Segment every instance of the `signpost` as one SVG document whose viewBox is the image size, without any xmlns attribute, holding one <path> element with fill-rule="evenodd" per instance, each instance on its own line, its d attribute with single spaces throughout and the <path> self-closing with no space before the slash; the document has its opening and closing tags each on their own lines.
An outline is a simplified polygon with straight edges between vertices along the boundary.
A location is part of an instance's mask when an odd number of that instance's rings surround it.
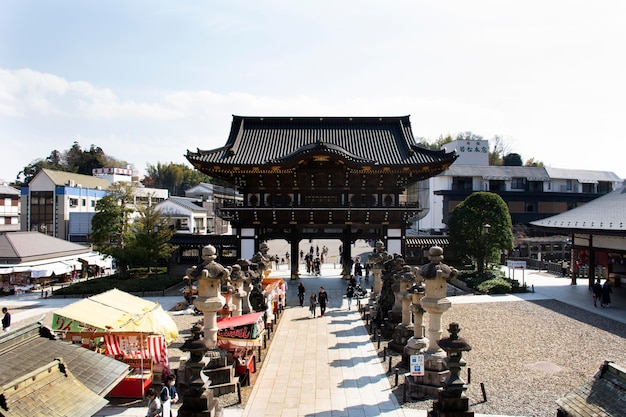
<svg viewBox="0 0 626 417">
<path fill-rule="evenodd" d="M 517 269 L 521 269 L 522 271 L 522 287 L 525 288 L 525 282 L 524 275 L 526 267 L 526 261 L 515 261 L 507 260 L 507 266 L 509 269 L 509 278 L 511 278 L 511 269 L 513 269 L 513 279 L 515 279 L 515 270 Z"/>
</svg>

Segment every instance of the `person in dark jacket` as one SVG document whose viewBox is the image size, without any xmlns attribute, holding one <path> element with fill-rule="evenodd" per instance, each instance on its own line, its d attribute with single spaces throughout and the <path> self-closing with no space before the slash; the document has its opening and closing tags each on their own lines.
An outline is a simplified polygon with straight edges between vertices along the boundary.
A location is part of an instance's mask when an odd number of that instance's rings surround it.
<svg viewBox="0 0 626 417">
<path fill-rule="evenodd" d="M 606 280 L 602 287 L 602 291 L 601 294 L 602 298 L 601 305 L 603 307 L 610 307 L 611 299 L 612 288 L 611 287 L 608 280 Z"/>
<path fill-rule="evenodd" d="M 597 307 L 597 301 L 601 301 L 602 291 L 602 286 L 599 279 L 598 278 L 592 288 L 593 292 L 594 307 Z"/>
</svg>

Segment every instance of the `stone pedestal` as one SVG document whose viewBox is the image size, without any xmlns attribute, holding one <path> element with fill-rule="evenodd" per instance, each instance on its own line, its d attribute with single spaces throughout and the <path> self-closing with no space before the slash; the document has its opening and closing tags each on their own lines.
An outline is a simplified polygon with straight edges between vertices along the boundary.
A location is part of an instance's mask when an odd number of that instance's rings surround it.
<svg viewBox="0 0 626 417">
<path fill-rule="evenodd" d="M 404 265 L 401 273 L 396 274 L 396 280 L 399 288 L 395 298 L 400 301 L 401 311 L 401 323 L 395 329 L 393 335 L 392 340 L 389 344 L 390 349 L 399 353 L 403 353 L 405 347 L 409 339 L 413 336 L 414 332 L 413 324 L 411 322 L 411 313 L 410 306 L 412 299 L 412 294 L 410 290 L 415 282 L 416 277 L 410 266 Z"/>
<path fill-rule="evenodd" d="M 429 411 L 428 417 L 474 417 L 474 412 L 469 410 L 469 399 L 465 394 L 467 386 L 460 376 L 460 371 L 466 364 L 462 357 L 462 352 L 471 350 L 470 345 L 466 343 L 464 339 L 458 337 L 460 329 L 457 323 L 451 323 L 449 328 L 450 338 L 439 340 L 439 345 L 446 353 L 446 364 L 450 371 L 443 387 L 439 390 L 437 399 L 433 404 L 433 409 Z"/>
</svg>

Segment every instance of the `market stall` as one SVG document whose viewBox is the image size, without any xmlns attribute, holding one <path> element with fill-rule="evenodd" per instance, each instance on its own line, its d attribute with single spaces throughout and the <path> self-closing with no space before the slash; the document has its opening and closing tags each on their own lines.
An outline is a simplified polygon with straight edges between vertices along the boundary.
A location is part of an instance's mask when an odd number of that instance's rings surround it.
<svg viewBox="0 0 626 417">
<path fill-rule="evenodd" d="M 111 392 L 111 396 L 141 397 L 148 386 L 153 382 L 161 382 L 170 371 L 166 345 L 178 336 L 178 330 L 174 322 L 158 303 L 140 298 L 116 289 L 87 298 L 71 304 L 54 312 L 52 322 L 52 329 L 62 334 L 68 339 L 85 347 L 102 353 L 128 363 L 131 371 L 126 379 Z"/>
</svg>

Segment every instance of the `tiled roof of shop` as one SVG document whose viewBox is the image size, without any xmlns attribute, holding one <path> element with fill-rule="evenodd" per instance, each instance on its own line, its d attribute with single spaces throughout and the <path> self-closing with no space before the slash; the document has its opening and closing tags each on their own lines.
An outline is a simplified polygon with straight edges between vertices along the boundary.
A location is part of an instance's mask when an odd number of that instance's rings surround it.
<svg viewBox="0 0 626 417">
<path fill-rule="evenodd" d="M 251 117 L 233 116 L 231 130 L 226 146 L 212 150 L 199 150 L 195 153 L 188 151 L 187 157 L 191 162 L 206 163 L 217 163 L 229 165 L 259 165 L 285 162 L 305 153 L 320 152 L 339 155 L 345 159 L 360 163 L 387 165 L 403 165 L 451 163 L 456 159 L 456 154 L 429 150 L 417 146 L 411 128 L 409 116 L 395 117 Z"/>
<path fill-rule="evenodd" d="M 626 231 L 626 186 L 622 186 L 612 192 L 591 201 L 583 205 L 556 215 L 539 220 L 530 223 L 535 226 L 562 229 L 568 229 L 572 231 L 581 230 L 609 231 L 614 232 L 622 232 Z"/>
<path fill-rule="evenodd" d="M 17 400 L 21 403 L 43 404 L 52 409 L 66 410 L 65 414 L 48 414 L 52 415 L 92 415 L 94 411 L 90 408 L 86 410 L 79 397 L 90 400 L 91 407 L 97 406 L 95 412 L 107 402 L 102 398 L 112 390 L 129 372 L 128 365 L 107 356 L 65 341 L 53 339 L 50 331 L 39 323 L 31 323 L 0 335 L 0 386 L 14 385 L 13 382 L 22 380 L 28 375 L 48 367 L 58 359 L 62 359 L 63 365 L 68 372 L 68 376 L 60 379 L 50 376 L 40 388 L 25 391 L 5 392 L 9 401 Z M 74 394 L 76 401 L 69 401 L 63 393 Z M 16 413 L 10 415 L 30 415 L 18 413 L 18 407 L 13 407 L 12 411 Z M 31 408 L 31 415 L 39 415 L 35 408 Z M 71 381 L 70 385 L 65 384 L 62 380 Z M 58 385 L 58 392 L 51 388 Z"/>
</svg>

